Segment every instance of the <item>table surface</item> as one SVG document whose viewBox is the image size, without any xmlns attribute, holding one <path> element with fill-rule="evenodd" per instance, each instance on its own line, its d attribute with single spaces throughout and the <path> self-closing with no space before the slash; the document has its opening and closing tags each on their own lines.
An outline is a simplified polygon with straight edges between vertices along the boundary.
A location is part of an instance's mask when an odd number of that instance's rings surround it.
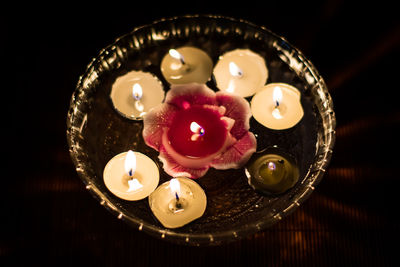
<svg viewBox="0 0 400 267">
<path fill-rule="evenodd" d="M 0 266 L 43 266 L 48 265 L 75 266 L 204 266 L 211 263 L 234 266 L 396 266 L 400 223 L 396 215 L 400 180 L 398 169 L 400 110 L 396 94 L 399 89 L 397 81 L 399 67 L 400 25 L 393 8 L 385 4 L 360 6 L 332 0 L 312 3 L 273 3 L 264 10 L 250 3 L 232 10 L 221 7 L 208 8 L 195 1 L 190 8 L 179 7 L 173 11 L 162 6 L 153 11 L 150 2 L 139 10 L 107 5 L 90 12 L 77 6 L 59 6 L 44 12 L 45 6 L 10 7 L 1 18 L 3 62 L 9 72 L 3 79 L 11 87 L 2 89 L 6 114 L 2 117 L 6 158 L 1 201 Z M 71 95 L 79 78 L 92 58 L 115 39 L 136 27 L 163 17 L 196 13 L 220 14 L 245 19 L 268 28 L 285 37 L 312 61 L 326 81 L 334 102 L 337 119 L 337 139 L 331 163 L 323 179 L 309 199 L 292 214 L 268 229 L 238 241 L 214 247 L 193 247 L 177 245 L 154 238 L 131 227 L 108 212 L 88 193 L 78 176 L 69 155 L 66 139 L 66 116 Z"/>
</svg>

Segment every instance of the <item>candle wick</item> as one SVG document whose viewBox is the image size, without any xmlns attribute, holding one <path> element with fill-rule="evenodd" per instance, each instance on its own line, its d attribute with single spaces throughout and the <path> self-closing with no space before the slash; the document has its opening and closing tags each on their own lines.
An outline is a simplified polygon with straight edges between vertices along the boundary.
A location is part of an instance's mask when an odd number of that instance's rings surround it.
<svg viewBox="0 0 400 267">
<path fill-rule="evenodd" d="M 276 103 L 275 108 L 278 108 L 280 104 L 278 100 L 276 100 Z"/>
<path fill-rule="evenodd" d="M 132 179 L 133 173 L 132 169 L 131 168 L 128 173 L 128 174 Z"/>
<path fill-rule="evenodd" d="M 134 95 L 135 100 L 139 101 L 142 97 L 140 94 L 141 93 L 135 92 Z"/>
<path fill-rule="evenodd" d="M 204 128 L 200 128 L 199 131 L 200 136 L 203 136 L 205 132 Z"/>
<path fill-rule="evenodd" d="M 182 208 L 182 202 L 181 204 L 180 199 L 177 192 L 175 192 L 175 199 L 176 197 L 175 208 L 178 210 L 176 211 L 180 211 Z"/>
</svg>

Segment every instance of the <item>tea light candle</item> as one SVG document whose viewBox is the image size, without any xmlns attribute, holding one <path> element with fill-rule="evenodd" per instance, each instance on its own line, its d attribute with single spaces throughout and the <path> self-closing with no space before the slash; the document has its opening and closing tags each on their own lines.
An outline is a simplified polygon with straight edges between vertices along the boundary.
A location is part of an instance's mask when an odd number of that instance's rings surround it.
<svg viewBox="0 0 400 267">
<path fill-rule="evenodd" d="M 112 87 L 110 95 L 114 108 L 123 116 L 127 118 L 136 120 L 141 118 L 145 113 L 162 102 L 165 95 L 162 85 L 158 78 L 149 73 L 140 71 L 132 71 L 122 76 L 117 78 Z"/>
<path fill-rule="evenodd" d="M 300 101 L 301 95 L 299 91 L 294 87 L 288 84 L 282 83 L 272 83 L 263 87 L 263 89 L 254 96 L 251 101 L 251 109 L 254 119 L 266 127 L 277 130 L 281 130 L 290 128 L 294 126 L 300 121 L 304 114 L 304 112 Z"/>
<path fill-rule="evenodd" d="M 172 84 L 180 84 L 193 83 L 193 82 L 202 84 L 207 82 L 211 76 L 213 64 L 211 58 L 203 51 L 195 47 L 182 47 L 177 49 L 170 49 L 168 53 L 163 57 L 161 64 L 161 71 L 163 75 L 168 82 Z"/>
<path fill-rule="evenodd" d="M 250 50 L 246 49 L 238 49 L 226 53 L 220 57 L 215 67 L 213 72 L 217 85 L 220 90 L 227 91 L 245 97 L 251 96 L 264 86 L 268 78 L 268 70 L 264 58 Z"/>
<path fill-rule="evenodd" d="M 113 194 L 122 199 L 133 201 L 142 199 L 148 196 L 152 192 L 153 192 L 158 185 L 159 181 L 159 173 L 157 165 L 150 158 L 143 154 L 138 152 L 128 151 L 119 154 L 113 157 L 107 164 L 104 169 L 103 177 L 105 185 Z"/>
<path fill-rule="evenodd" d="M 174 178 L 169 181 L 162 184 L 149 196 L 149 204 L 153 213 L 163 226 L 167 228 L 176 228 L 181 227 L 190 222 L 202 216 L 206 208 L 207 202 L 205 193 L 197 183 L 190 179 L 182 177 Z"/>
<path fill-rule="evenodd" d="M 173 157 L 176 162 L 186 167 L 195 168 L 201 168 L 223 149 L 228 135 L 228 130 L 226 126 L 226 121 L 221 119 L 222 115 L 214 110 L 195 105 L 181 110 L 177 111 L 173 119 L 169 130 L 163 134 L 163 143 L 167 152 Z"/>
<path fill-rule="evenodd" d="M 245 170 L 249 185 L 257 191 L 263 194 L 279 194 L 285 192 L 296 184 L 299 178 L 299 170 L 293 157 L 276 147 L 272 147 L 253 155 L 253 158 L 249 161 Z"/>
</svg>

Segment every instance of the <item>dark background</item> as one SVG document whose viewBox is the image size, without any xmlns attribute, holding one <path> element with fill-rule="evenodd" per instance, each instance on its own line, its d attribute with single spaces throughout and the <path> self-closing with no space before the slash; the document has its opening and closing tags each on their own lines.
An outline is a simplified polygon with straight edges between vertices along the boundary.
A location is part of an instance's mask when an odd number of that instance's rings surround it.
<svg viewBox="0 0 400 267">
<path fill-rule="evenodd" d="M 398 9 L 384 1 L 354 3 L 328 0 L 316 2 L 263 1 L 259 2 L 246 1 L 226 3 L 197 1 L 185 2 L 153 2 L 124 4 L 119 2 L 94 3 L 90 8 L 83 8 L 83 3 L 50 5 L 17 3 L 1 9 L 1 35 L 2 91 L 2 115 L 3 167 L 1 197 L 0 266 L 56 266 L 203 266 L 213 264 L 228 266 L 398 266 L 399 234 L 398 204 L 399 180 L 399 140 L 400 111 L 398 95 L 400 29 Z M 104 47 L 135 27 L 166 17 L 197 13 L 223 15 L 245 19 L 268 28 L 287 39 L 311 60 L 327 83 L 334 102 L 337 119 L 337 139 L 331 163 L 326 174 L 309 199 L 292 214 L 271 228 L 239 241 L 216 247 L 192 247 L 180 246 L 156 239 L 134 229 L 110 214 L 88 193 L 78 176 L 70 159 L 66 139 L 66 116 L 71 95 L 79 77 L 93 57 Z"/>
</svg>

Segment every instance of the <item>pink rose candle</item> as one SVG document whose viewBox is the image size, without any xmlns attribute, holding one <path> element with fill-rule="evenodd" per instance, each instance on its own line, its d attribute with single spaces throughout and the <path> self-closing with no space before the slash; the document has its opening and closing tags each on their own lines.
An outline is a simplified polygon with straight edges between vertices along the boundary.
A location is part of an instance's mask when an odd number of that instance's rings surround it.
<svg viewBox="0 0 400 267">
<path fill-rule="evenodd" d="M 203 176 L 210 167 L 220 169 L 239 168 L 244 165 L 256 149 L 256 140 L 253 134 L 249 132 L 250 107 L 247 101 L 242 97 L 225 92 L 214 92 L 205 85 L 195 84 L 173 85 L 167 94 L 165 103 L 151 110 L 144 118 L 143 136 L 146 144 L 160 152 L 159 158 L 163 163 L 164 170 L 173 177 L 181 176 L 196 178 Z"/>
<path fill-rule="evenodd" d="M 197 158 L 206 157 L 215 153 L 221 149 L 224 144 L 228 134 L 228 127 L 225 121 L 221 120 L 222 115 L 217 110 L 196 106 L 177 111 L 171 123 L 171 126 L 168 132 L 167 137 L 172 148 L 181 155 L 191 158 Z"/>
</svg>

